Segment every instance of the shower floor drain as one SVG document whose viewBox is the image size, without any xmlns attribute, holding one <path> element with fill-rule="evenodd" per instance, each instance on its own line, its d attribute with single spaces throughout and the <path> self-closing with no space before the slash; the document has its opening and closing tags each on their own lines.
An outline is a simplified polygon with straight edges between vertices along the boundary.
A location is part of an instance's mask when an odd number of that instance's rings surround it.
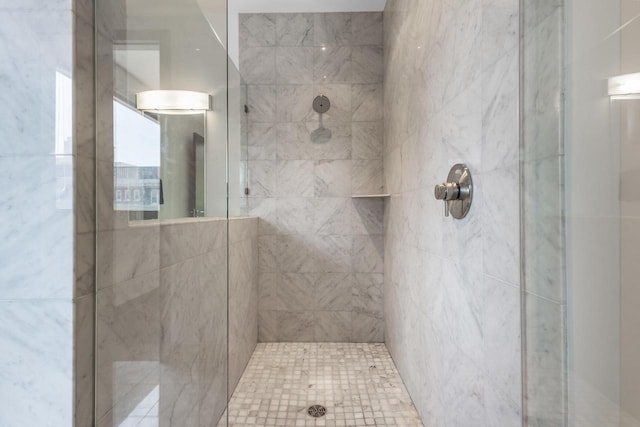
<svg viewBox="0 0 640 427">
<path fill-rule="evenodd" d="M 315 417 L 321 417 L 325 415 L 326 413 L 326 409 L 324 406 L 320 405 L 313 405 L 309 407 L 307 411 L 310 416 Z"/>
</svg>

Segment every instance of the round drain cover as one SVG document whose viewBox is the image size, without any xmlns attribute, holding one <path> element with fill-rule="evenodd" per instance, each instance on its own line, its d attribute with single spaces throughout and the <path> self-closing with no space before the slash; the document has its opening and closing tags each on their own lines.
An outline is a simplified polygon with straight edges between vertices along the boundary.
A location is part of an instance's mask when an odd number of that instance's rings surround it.
<svg viewBox="0 0 640 427">
<path fill-rule="evenodd" d="M 324 406 L 320 405 L 313 405 L 308 408 L 308 414 L 313 417 L 321 417 L 325 415 L 326 413 L 326 409 Z"/>
</svg>

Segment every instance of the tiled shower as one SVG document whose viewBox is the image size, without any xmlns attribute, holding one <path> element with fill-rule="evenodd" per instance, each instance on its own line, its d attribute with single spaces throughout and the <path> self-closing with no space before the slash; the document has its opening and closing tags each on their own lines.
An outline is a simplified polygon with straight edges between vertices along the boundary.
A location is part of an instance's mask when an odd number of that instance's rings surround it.
<svg viewBox="0 0 640 427">
<path fill-rule="evenodd" d="M 383 230 L 384 202 L 382 198 L 352 199 L 352 195 L 383 194 L 383 60 L 382 41 L 383 21 L 381 12 L 357 13 L 273 14 L 240 14 L 240 72 L 247 86 L 248 101 L 249 215 L 259 217 L 259 337 L 261 341 L 384 342 L 383 302 Z M 312 99 L 325 94 L 332 106 L 322 117 L 312 109 Z M 332 136 L 326 140 L 317 132 L 323 126 Z"/>
<path fill-rule="evenodd" d="M 245 0 L 56 0 L 43 5 L 33 0 L 19 5 L 0 4 L 0 83 L 7 112 L 0 120 L 0 171 L 7 193 L 0 211 L 5 224 L 0 304 L 0 400 L 8 405 L 0 413 L 1 426 L 286 426 L 569 426 L 567 359 L 563 182 L 563 2 L 517 0 L 339 0 L 253 2 Z M 473 199 L 468 217 L 457 221 L 432 193 L 454 164 L 466 164 L 473 175 Z M 140 108 L 139 95 L 155 90 L 204 94 L 209 101 L 199 107 Z M 329 110 L 319 114 L 312 105 L 318 95 L 330 100 Z M 325 406 L 319 418 L 311 416 L 315 405 Z"/>
</svg>

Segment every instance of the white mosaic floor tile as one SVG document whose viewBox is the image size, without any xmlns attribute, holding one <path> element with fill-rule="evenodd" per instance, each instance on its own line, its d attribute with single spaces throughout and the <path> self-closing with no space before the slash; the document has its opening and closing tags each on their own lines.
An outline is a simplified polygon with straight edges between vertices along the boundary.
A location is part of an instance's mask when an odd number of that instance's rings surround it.
<svg viewBox="0 0 640 427">
<path fill-rule="evenodd" d="M 229 427 L 256 426 L 283 426 L 287 427 L 306 426 L 385 426 L 424 427 L 384 344 L 318 343 L 260 343 L 257 347 L 230 401 L 229 408 Z M 315 404 L 326 406 L 327 414 L 321 418 L 314 418 L 307 414 L 307 408 Z M 220 426 L 227 421 L 223 417 Z"/>
</svg>

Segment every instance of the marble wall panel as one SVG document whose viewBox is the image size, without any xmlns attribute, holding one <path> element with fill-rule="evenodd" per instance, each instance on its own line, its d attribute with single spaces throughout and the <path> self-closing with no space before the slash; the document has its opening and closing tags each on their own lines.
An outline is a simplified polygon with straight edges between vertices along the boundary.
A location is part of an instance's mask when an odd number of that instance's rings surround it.
<svg viewBox="0 0 640 427">
<path fill-rule="evenodd" d="M 383 82 L 382 13 L 318 13 L 314 14 L 262 14 L 240 15 L 240 27 L 241 71 L 249 85 L 249 138 L 250 214 L 258 216 L 259 312 L 259 340 L 264 341 L 382 341 L 384 337 L 382 298 L 384 205 L 382 200 L 352 200 L 350 195 L 381 193 L 383 189 Z M 256 54 L 276 59 L 275 78 L 269 71 L 245 69 Z M 311 109 L 313 98 L 321 93 L 331 100 L 331 109 L 321 117 Z M 264 40 L 259 40 L 259 32 L 264 32 Z"/>
<path fill-rule="evenodd" d="M 227 404 L 227 220 L 204 218 L 169 221 L 148 225 L 134 225 L 126 229 L 98 234 L 98 247 L 119 247 L 117 260 L 111 251 L 104 256 L 103 263 L 110 259 L 126 265 L 125 258 L 137 259 L 136 254 L 145 253 L 136 245 L 118 244 L 119 241 L 159 242 L 144 257 L 150 261 L 135 264 L 149 268 L 130 269 L 126 275 L 101 276 L 111 279 L 110 285 L 105 284 L 98 292 L 97 421 L 101 427 L 136 419 L 136 412 L 151 399 L 161 425 L 176 426 L 203 425 L 220 418 Z M 236 285 L 233 289 L 240 298 L 235 320 L 242 319 L 242 323 L 233 323 L 232 334 L 239 343 L 234 370 L 242 372 L 242 360 L 247 361 L 257 337 L 257 219 L 249 219 L 230 228 L 234 237 L 230 252 L 236 255 L 231 272 Z"/>
<path fill-rule="evenodd" d="M 259 303 L 258 284 L 258 218 L 247 218 L 237 219 L 230 219 L 229 239 L 230 243 L 229 252 L 229 382 L 228 396 L 231 396 L 249 360 L 258 341 L 258 307 Z"/>
<path fill-rule="evenodd" d="M 384 296 L 385 340 L 425 425 L 520 426 L 520 357 L 518 99 L 517 2 L 482 0 L 455 2 L 389 0 L 384 13 L 384 186 L 391 196 L 385 207 L 384 242 Z M 468 163 L 474 179 L 475 191 L 471 213 L 461 221 L 445 218 L 442 203 L 433 199 L 433 186 L 445 179 L 453 163 Z M 379 113 L 363 100 L 378 97 L 375 85 L 368 82 L 369 74 L 361 73 L 362 85 L 356 87 L 358 100 L 352 104 L 354 120 L 375 121 Z M 363 63 L 377 61 L 375 53 L 367 49 Z M 505 188 L 508 197 L 495 197 L 495 185 Z M 376 38 L 377 24 L 372 21 L 367 37 Z M 370 274 L 377 274 L 375 267 L 361 263 Z"/>
</svg>

